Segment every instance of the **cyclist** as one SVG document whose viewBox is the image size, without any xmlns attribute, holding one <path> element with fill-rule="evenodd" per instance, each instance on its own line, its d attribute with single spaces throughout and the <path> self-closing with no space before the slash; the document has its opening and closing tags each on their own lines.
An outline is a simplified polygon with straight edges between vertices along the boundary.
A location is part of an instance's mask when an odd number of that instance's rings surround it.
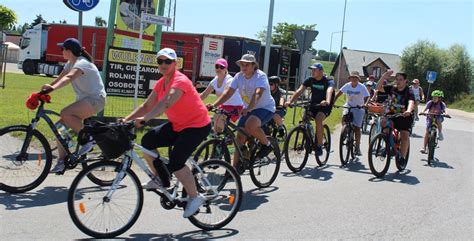
<svg viewBox="0 0 474 241">
<path fill-rule="evenodd" d="M 302 85 L 297 89 L 288 102 L 285 103 L 285 107 L 290 105 L 297 100 L 300 95 L 304 92 L 306 88 L 311 88 L 311 105 L 320 104 L 320 107 L 311 107 L 310 111 L 310 115 L 312 115 L 315 120 L 316 126 L 316 134 L 317 138 L 316 155 L 323 155 L 322 149 L 323 135 L 323 122 L 330 114 L 332 110 L 333 100 L 335 95 L 334 90 L 335 85 L 333 80 L 329 79 L 324 75 L 324 71 L 322 63 L 315 63 L 308 68 L 311 69 L 312 75 L 302 83 Z"/>
<path fill-rule="evenodd" d="M 442 114 L 447 114 L 446 108 L 447 109 L 446 105 L 442 100 L 443 97 L 444 99 L 444 95 L 443 91 L 439 90 L 434 90 L 431 95 L 432 96 L 432 100 L 428 101 L 425 108 L 423 112 L 428 113 L 437 114 L 441 115 Z M 425 134 L 424 139 L 423 149 L 420 150 L 421 153 L 426 154 L 427 154 L 426 150 L 427 144 L 428 144 L 430 127 L 433 119 L 427 117 L 426 122 L 426 130 Z M 442 116 L 436 116 L 435 119 L 436 122 L 438 127 L 438 138 L 441 142 L 444 138 L 442 131 L 442 122 L 444 121 L 444 117 Z"/>
<path fill-rule="evenodd" d="M 370 95 L 367 89 L 364 85 L 360 83 L 360 77 L 358 71 L 352 71 L 349 77 L 349 82 L 342 86 L 340 90 L 336 94 L 334 102 L 343 94 L 346 94 L 347 97 L 344 106 L 349 107 L 363 106 L 368 102 L 368 98 Z M 362 154 L 360 150 L 361 129 L 365 113 L 365 109 L 356 109 L 350 109 L 350 112 L 353 114 L 353 122 L 355 135 L 356 149 L 356 155 L 361 156 Z M 349 109 L 344 109 L 343 114 L 344 115 L 348 113 Z"/>
<path fill-rule="evenodd" d="M 367 99 L 371 100 L 374 96 L 375 92 L 373 88 L 374 84 L 374 82 L 370 80 L 364 83 L 364 84 L 370 95 Z"/>
<path fill-rule="evenodd" d="M 273 116 L 273 120 L 278 127 L 278 135 L 279 137 L 283 137 L 285 133 L 284 126 L 283 119 L 286 114 L 286 108 L 284 105 L 285 101 L 283 97 L 283 92 L 279 87 L 279 85 L 281 81 L 280 77 L 276 76 L 272 76 L 270 77 L 269 78 L 269 85 L 270 83 L 271 94 L 274 100 L 276 107 L 276 111 L 274 115 Z"/>
<path fill-rule="evenodd" d="M 389 113 L 403 113 L 402 117 L 393 118 L 394 127 L 400 132 L 401 144 L 401 148 L 400 148 L 402 156 L 400 159 L 401 163 L 406 163 L 406 157 L 410 143 L 409 138 L 411 132 L 412 124 L 413 120 L 412 115 L 414 108 L 414 96 L 407 84 L 406 73 L 397 73 L 395 77 L 396 81 L 395 85 L 383 85 L 384 81 L 389 78 L 393 74 L 394 70 L 389 70 L 383 74 L 376 87 L 376 90 L 380 93 L 387 94 L 387 100 L 390 107 Z M 385 126 L 385 120 L 382 121 L 382 126 Z"/>
<path fill-rule="evenodd" d="M 152 129 L 144 135 L 141 141 L 142 146 L 150 150 L 154 150 L 159 147 L 173 146 L 169 156 L 168 170 L 173 173 L 183 185 L 190 198 L 186 206 L 182 217 L 187 218 L 195 213 L 206 199 L 197 192 L 196 184 L 191 171 L 185 164 L 188 158 L 196 148 L 209 134 L 211 127 L 210 120 L 207 110 L 198 93 L 188 78 L 183 74 L 177 70 L 176 62 L 177 56 L 175 50 L 168 48 L 163 48 L 157 54 L 157 60 L 159 71 L 164 76 L 158 80 L 146 101 L 124 119 L 125 121 L 134 120 L 137 127 L 141 127 L 142 121 L 148 121 L 155 117 L 165 113 L 169 121 Z M 157 174 L 157 169 L 154 165 L 159 166 L 159 159 L 155 159 L 144 153 L 142 154 L 153 172 Z M 154 179 L 143 185 L 143 189 L 158 189 L 162 183 L 157 183 Z"/>
<path fill-rule="evenodd" d="M 257 157 L 261 158 L 268 155 L 273 149 L 262 128 L 260 128 L 271 120 L 275 111 L 275 103 L 270 93 L 270 86 L 266 74 L 262 71 L 258 69 L 258 64 L 254 55 L 249 54 L 245 54 L 236 62 L 240 68 L 240 72 L 235 75 L 233 81 L 230 86 L 211 106 L 218 106 L 224 103 L 238 90 L 244 103 L 244 108 L 242 111 L 242 116 L 239 120 L 237 126 L 244 129 L 244 131 L 258 139 L 261 145 L 260 151 L 257 153 Z M 237 141 L 239 145 L 243 145 L 246 141 L 246 137 L 241 133 L 237 131 Z M 234 151 L 233 166 L 236 167 L 239 161 L 239 153 Z"/>
<path fill-rule="evenodd" d="M 206 99 L 209 94 L 215 91 L 217 97 L 221 96 L 225 89 L 229 88 L 229 87 L 233 80 L 232 76 L 228 74 L 228 64 L 226 60 L 221 58 L 216 61 L 215 64 L 216 78 L 212 79 L 207 88 L 199 95 L 202 100 Z M 239 114 L 243 108 L 243 101 L 238 93 L 234 93 L 229 100 L 220 106 L 220 108 L 228 112 L 237 112 L 231 116 L 231 120 L 235 122 L 239 119 Z M 215 115 L 214 118 L 214 130 L 219 133 L 223 131 L 225 119 L 224 120 L 225 116 L 221 115 Z"/>
<path fill-rule="evenodd" d="M 95 65 L 93 64 L 91 56 L 84 50 L 78 40 L 74 38 L 68 38 L 62 43 L 57 44 L 62 50 L 62 57 L 68 61 L 59 75 L 52 83 L 41 86 L 43 91 L 54 91 L 67 85 L 71 84 L 76 94 L 76 101 L 61 110 L 59 122 L 72 129 L 77 133 L 83 128 L 83 120 L 92 116 L 101 111 L 105 107 L 106 94 L 100 73 Z M 51 170 L 52 173 L 62 172 L 65 168 L 64 158 L 67 154 L 58 140 L 58 159 L 57 163 Z M 78 154 L 81 155 L 90 151 L 95 143 L 91 138 L 87 143 L 82 146 Z"/>
<path fill-rule="evenodd" d="M 417 121 L 419 120 L 418 113 L 418 106 L 420 102 L 424 101 L 425 98 L 422 87 L 420 86 L 420 82 L 417 78 L 412 81 L 412 85 L 410 87 L 412 92 L 413 92 L 415 99 L 415 121 Z"/>
</svg>

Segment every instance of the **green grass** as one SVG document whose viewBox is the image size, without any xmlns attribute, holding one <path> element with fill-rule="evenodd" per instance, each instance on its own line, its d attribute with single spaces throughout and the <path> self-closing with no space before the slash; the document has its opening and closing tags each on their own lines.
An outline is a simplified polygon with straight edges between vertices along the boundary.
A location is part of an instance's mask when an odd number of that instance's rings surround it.
<svg viewBox="0 0 474 241">
<path fill-rule="evenodd" d="M 448 108 L 457 109 L 458 109 L 469 112 L 474 112 L 474 95 L 472 94 L 468 95 L 464 95 L 460 97 L 455 101 L 451 104 L 448 105 Z"/>
</svg>

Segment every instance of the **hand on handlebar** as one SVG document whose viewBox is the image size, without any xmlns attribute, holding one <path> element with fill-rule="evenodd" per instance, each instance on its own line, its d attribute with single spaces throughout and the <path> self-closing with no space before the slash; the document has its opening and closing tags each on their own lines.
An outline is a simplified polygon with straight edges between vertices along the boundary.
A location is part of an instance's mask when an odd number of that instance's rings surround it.
<svg viewBox="0 0 474 241">
<path fill-rule="evenodd" d="M 325 100 L 324 100 L 320 102 L 320 106 L 324 106 L 322 107 L 327 106 L 330 104 Z"/>
<path fill-rule="evenodd" d="M 288 107 L 292 108 L 293 106 L 293 104 L 292 103 L 288 101 L 289 102 L 285 102 L 283 105 L 285 108 Z"/>
<path fill-rule="evenodd" d="M 412 115 L 412 112 L 406 111 L 404 113 L 403 111 L 403 116 L 406 117 L 408 117 Z"/>
</svg>

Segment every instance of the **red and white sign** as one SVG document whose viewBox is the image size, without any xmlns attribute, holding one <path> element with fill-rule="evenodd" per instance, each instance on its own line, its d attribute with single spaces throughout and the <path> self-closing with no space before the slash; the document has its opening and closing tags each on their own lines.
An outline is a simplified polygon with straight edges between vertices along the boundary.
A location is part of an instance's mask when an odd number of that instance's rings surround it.
<svg viewBox="0 0 474 241">
<path fill-rule="evenodd" d="M 203 45 L 201 57 L 201 61 L 200 76 L 203 77 L 213 77 L 216 75 L 215 70 L 215 63 L 217 59 L 222 58 L 224 41 L 223 39 L 214 38 L 208 37 L 203 37 Z"/>
</svg>

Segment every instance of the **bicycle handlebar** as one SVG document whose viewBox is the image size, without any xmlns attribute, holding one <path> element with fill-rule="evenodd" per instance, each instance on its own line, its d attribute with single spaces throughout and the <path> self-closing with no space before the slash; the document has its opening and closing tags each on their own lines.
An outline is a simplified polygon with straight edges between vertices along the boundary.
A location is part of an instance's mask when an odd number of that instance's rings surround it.
<svg viewBox="0 0 474 241">
<path fill-rule="evenodd" d="M 303 102 L 299 102 L 292 104 L 289 105 L 290 108 L 297 107 L 309 107 L 307 106 L 314 107 L 326 107 L 319 104 L 312 104 L 311 101 L 301 101 Z M 329 106 L 328 104 L 327 106 Z"/>
<path fill-rule="evenodd" d="M 419 115 L 424 116 L 440 116 L 448 118 L 453 118 L 449 115 L 447 114 L 443 114 L 427 113 L 419 113 Z"/>
<path fill-rule="evenodd" d="M 364 106 L 338 106 L 334 105 L 333 107 L 339 108 L 354 109 L 365 109 L 368 107 Z"/>
</svg>

